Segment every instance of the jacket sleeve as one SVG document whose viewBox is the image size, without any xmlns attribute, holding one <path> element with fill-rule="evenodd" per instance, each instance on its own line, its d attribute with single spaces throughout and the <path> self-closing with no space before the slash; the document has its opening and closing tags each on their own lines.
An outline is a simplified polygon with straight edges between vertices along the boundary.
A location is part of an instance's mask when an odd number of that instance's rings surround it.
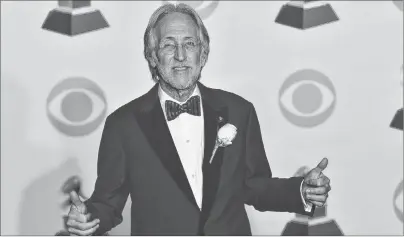
<svg viewBox="0 0 404 237">
<path fill-rule="evenodd" d="M 99 147 L 97 169 L 97 177 L 94 191 L 91 197 L 85 202 L 89 213 L 91 213 L 91 219 L 99 219 L 100 223 L 99 227 L 93 235 L 102 235 L 122 222 L 122 212 L 127 200 L 129 193 L 126 168 L 126 159 L 123 151 L 121 141 L 109 115 L 106 120 Z"/>
<path fill-rule="evenodd" d="M 246 147 L 245 154 L 246 158 L 245 183 L 245 203 L 252 206 L 259 211 L 292 212 L 312 216 L 315 208 L 314 207 L 310 213 L 304 211 L 304 205 L 301 198 L 300 187 L 303 177 L 279 178 L 272 177 L 272 173 L 266 155 L 262 139 L 259 122 L 257 116 L 254 106 L 251 104 L 247 125 L 246 136 Z"/>
</svg>

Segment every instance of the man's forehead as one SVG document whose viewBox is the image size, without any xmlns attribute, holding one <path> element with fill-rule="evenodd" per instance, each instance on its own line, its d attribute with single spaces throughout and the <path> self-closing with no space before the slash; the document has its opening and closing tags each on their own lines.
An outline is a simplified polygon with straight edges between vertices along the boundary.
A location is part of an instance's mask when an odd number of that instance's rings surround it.
<svg viewBox="0 0 404 237">
<path fill-rule="evenodd" d="M 176 13 L 170 13 L 163 17 L 156 26 L 156 28 L 157 32 L 160 37 L 160 38 L 172 36 L 181 34 L 184 37 L 197 37 L 197 25 L 194 21 L 191 16 L 188 15 L 183 13 L 179 13 L 175 12 Z"/>
</svg>

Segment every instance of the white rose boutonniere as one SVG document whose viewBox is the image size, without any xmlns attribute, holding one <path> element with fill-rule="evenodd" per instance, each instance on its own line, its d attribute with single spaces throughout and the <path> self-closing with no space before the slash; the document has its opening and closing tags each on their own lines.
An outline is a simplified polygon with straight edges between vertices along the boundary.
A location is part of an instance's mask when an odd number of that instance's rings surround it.
<svg viewBox="0 0 404 237">
<path fill-rule="evenodd" d="M 210 159 L 210 163 L 212 163 L 213 158 L 216 152 L 219 147 L 225 147 L 232 144 L 232 142 L 236 136 L 237 132 L 237 128 L 233 125 L 228 123 L 219 129 L 217 136 L 216 141 L 211 158 Z"/>
</svg>

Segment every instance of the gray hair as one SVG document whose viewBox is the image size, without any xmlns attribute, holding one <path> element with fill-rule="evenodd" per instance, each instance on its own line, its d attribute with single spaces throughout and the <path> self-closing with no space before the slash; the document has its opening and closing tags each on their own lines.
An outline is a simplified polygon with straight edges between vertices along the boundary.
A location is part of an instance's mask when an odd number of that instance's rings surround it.
<svg viewBox="0 0 404 237">
<path fill-rule="evenodd" d="M 151 63 L 153 53 L 156 48 L 156 38 L 154 29 L 160 20 L 165 16 L 171 13 L 181 13 L 189 15 L 194 21 L 198 27 L 199 31 L 199 40 L 201 41 L 202 49 L 202 54 L 205 54 L 206 58 L 208 57 L 210 49 L 209 45 L 210 39 L 207 30 L 197 12 L 191 7 L 185 4 L 181 3 L 176 5 L 169 3 L 163 5 L 156 10 L 151 16 L 147 27 L 144 36 L 144 55 L 147 61 L 148 61 L 149 69 L 152 75 L 153 80 L 158 81 L 159 79 L 159 73 L 157 67 L 153 67 Z"/>
</svg>

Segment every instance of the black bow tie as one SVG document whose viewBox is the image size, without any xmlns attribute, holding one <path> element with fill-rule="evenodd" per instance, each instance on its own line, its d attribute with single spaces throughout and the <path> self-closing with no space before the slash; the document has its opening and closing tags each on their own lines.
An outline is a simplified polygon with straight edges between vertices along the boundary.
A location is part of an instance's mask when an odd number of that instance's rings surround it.
<svg viewBox="0 0 404 237">
<path fill-rule="evenodd" d="M 201 115 L 200 102 L 200 97 L 198 96 L 194 96 L 190 98 L 189 98 L 187 102 L 181 105 L 173 101 L 167 100 L 166 99 L 165 106 L 165 110 L 168 122 L 176 118 L 182 113 L 186 112 L 192 115 L 199 116 Z"/>
</svg>

